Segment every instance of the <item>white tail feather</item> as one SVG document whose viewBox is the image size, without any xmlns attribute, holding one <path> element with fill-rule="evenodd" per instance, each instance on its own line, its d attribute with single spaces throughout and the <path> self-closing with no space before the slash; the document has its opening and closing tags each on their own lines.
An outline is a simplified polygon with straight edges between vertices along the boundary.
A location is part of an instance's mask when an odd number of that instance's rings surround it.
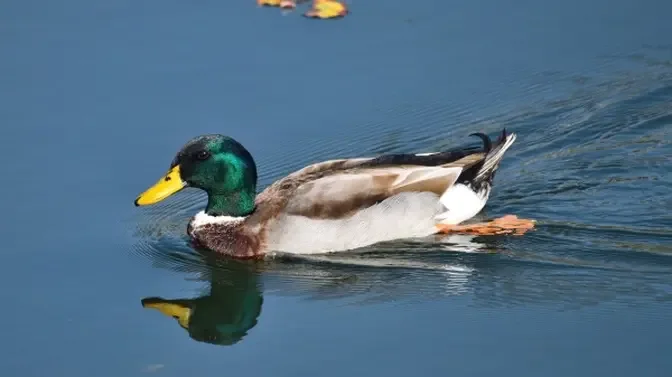
<svg viewBox="0 0 672 377">
<path fill-rule="evenodd" d="M 503 142 L 491 150 L 486 156 L 483 165 L 479 171 L 476 176 L 476 180 L 485 179 L 489 175 L 493 173 L 497 168 L 503 157 L 506 151 L 509 149 L 516 139 L 516 133 L 510 133 Z"/>
</svg>

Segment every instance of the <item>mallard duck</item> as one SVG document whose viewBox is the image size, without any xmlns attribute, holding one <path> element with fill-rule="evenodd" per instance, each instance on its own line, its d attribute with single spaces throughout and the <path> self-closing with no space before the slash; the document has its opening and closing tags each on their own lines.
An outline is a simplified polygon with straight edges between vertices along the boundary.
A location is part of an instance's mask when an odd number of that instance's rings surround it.
<svg viewBox="0 0 672 377">
<path fill-rule="evenodd" d="M 495 143 L 484 133 L 471 134 L 483 139 L 483 148 L 464 148 L 432 153 L 408 154 L 386 154 L 374 157 L 336 159 L 312 164 L 279 179 L 257 195 L 257 167 L 251 154 L 242 144 L 230 137 L 218 134 L 198 136 L 187 142 L 175 156 L 167 173 L 154 185 L 137 197 L 135 206 L 144 206 L 159 202 L 188 186 L 204 190 L 208 198 L 206 207 L 190 220 L 186 231 L 196 246 L 240 258 L 256 258 L 275 252 L 302 254 L 334 252 L 355 249 L 389 240 L 424 237 L 434 234 L 451 232 L 485 234 L 521 233 L 533 227 L 535 221 L 519 219 L 511 215 L 486 223 L 463 225 L 483 209 L 491 193 L 494 176 L 505 153 L 516 140 L 516 134 L 504 131 Z"/>
</svg>

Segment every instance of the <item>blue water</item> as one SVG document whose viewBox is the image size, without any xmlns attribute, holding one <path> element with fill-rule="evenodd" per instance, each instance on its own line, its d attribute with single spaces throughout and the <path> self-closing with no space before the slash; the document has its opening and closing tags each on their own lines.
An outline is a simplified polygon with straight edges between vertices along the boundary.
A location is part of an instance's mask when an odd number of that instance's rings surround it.
<svg viewBox="0 0 672 377">
<path fill-rule="evenodd" d="M 254 1 L 82 1 L 6 0 L 0 3 L 0 174 L 1 242 L 0 283 L 4 305 L 1 311 L 0 376 L 12 376 L 308 376 L 667 376 L 672 365 L 672 215 L 672 2 L 659 0 L 531 1 L 352 1 L 350 16 L 338 21 L 307 20 L 296 13 L 257 8 Z M 188 247 L 183 236 L 188 218 L 203 207 L 203 195 L 189 190 L 153 208 L 134 208 L 133 199 L 164 172 L 177 149 L 192 136 L 219 132 L 235 137 L 251 151 L 259 166 L 260 188 L 300 167 L 318 160 L 392 152 L 422 152 L 478 142 L 466 135 L 480 130 L 493 134 L 505 127 L 519 136 L 501 165 L 485 215 L 493 217 L 509 213 L 539 220 L 537 230 L 522 237 L 459 237 L 393 242 L 342 255 L 275 259 L 252 265 L 200 255 Z M 185 330 L 172 318 L 140 304 L 156 297 L 192 306 L 191 321 Z"/>
</svg>

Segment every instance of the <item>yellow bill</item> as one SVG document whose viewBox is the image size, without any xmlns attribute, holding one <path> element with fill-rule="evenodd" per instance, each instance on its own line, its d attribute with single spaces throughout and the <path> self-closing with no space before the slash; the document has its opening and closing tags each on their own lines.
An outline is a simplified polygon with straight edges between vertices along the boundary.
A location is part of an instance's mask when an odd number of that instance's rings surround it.
<svg viewBox="0 0 672 377">
<path fill-rule="evenodd" d="M 160 302 L 155 301 L 153 302 L 143 302 L 142 304 L 144 308 L 150 308 L 155 309 L 168 316 L 175 318 L 181 327 L 188 330 L 188 326 L 191 313 L 191 309 L 190 308 L 176 303 L 172 303 L 164 301 Z"/>
<path fill-rule="evenodd" d="M 184 188 L 187 184 L 180 178 L 180 166 L 178 165 L 171 169 L 167 174 L 151 187 L 141 194 L 138 197 L 135 201 L 135 206 L 143 206 L 157 203 L 163 200 Z"/>
</svg>

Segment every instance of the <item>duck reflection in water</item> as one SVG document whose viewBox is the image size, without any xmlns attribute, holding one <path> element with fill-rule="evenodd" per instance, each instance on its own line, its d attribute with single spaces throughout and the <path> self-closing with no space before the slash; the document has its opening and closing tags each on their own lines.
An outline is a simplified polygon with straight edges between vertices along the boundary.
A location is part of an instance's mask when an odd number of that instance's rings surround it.
<svg viewBox="0 0 672 377">
<path fill-rule="evenodd" d="M 233 345 L 241 341 L 256 324 L 261 313 L 263 299 L 256 262 L 227 261 L 223 266 L 208 264 L 209 281 L 210 289 L 208 294 L 190 299 L 167 299 L 159 297 L 147 297 L 141 300 L 143 308 L 155 309 L 167 316 L 174 318 L 179 325 L 186 330 L 191 338 L 197 341 L 218 345 Z"/>
<path fill-rule="evenodd" d="M 196 341 L 225 346 L 238 344 L 258 322 L 263 304 L 263 278 L 278 291 L 333 298 L 352 296 L 381 289 L 383 296 L 397 297 L 409 290 L 415 295 L 420 294 L 412 285 L 413 278 L 420 278 L 426 291 L 432 284 L 432 276 L 441 278 L 441 285 L 457 292 L 469 274 L 469 267 L 455 265 L 453 269 L 447 268 L 446 264 L 422 261 L 422 253 L 416 255 L 413 248 L 395 252 L 391 249 L 392 254 L 383 253 L 365 259 L 363 254 L 355 254 L 348 256 L 306 256 L 301 258 L 289 256 L 279 257 L 273 261 L 241 260 L 223 257 L 193 246 L 192 251 L 174 250 L 154 253 L 156 261 L 168 262 L 171 269 L 184 271 L 185 267 L 193 272 L 195 267 L 200 279 L 209 283 L 209 293 L 195 298 L 168 298 L 152 296 L 143 298 L 141 302 L 143 308 L 153 309 L 173 319 Z M 483 248 L 483 244 L 473 242 L 473 235 L 447 237 L 443 242 L 451 243 L 451 249 L 466 251 L 476 251 Z M 394 283 L 404 271 L 409 275 L 406 284 L 397 287 Z M 408 253 L 413 254 L 421 260 L 414 260 Z M 291 284 L 296 277 L 298 284 Z M 424 271 L 421 275 L 413 272 Z M 424 249 L 420 245 L 417 250 Z"/>
<path fill-rule="evenodd" d="M 372 247 L 360 253 L 333 255 L 280 256 L 266 261 L 226 258 L 212 252 L 192 246 L 188 249 L 173 249 L 157 248 L 150 254 L 158 264 L 175 271 L 198 272 L 198 280 L 208 281 L 209 293 L 195 298 L 182 298 L 146 297 L 141 300 L 143 308 L 153 309 L 173 319 L 196 341 L 225 346 L 236 345 L 257 325 L 263 305 L 263 288 L 268 285 L 271 291 L 310 298 L 323 299 L 351 298 L 356 301 L 356 296 L 361 296 L 362 301 L 395 300 L 403 296 L 450 295 L 463 293 L 477 259 L 464 264 L 465 260 L 456 261 L 453 256 L 443 254 L 449 251 L 459 251 L 460 259 L 468 258 L 469 253 L 482 253 L 494 246 L 487 243 L 476 242 L 474 235 L 454 235 L 435 240 L 433 248 L 422 242 L 396 243 Z"/>
</svg>

